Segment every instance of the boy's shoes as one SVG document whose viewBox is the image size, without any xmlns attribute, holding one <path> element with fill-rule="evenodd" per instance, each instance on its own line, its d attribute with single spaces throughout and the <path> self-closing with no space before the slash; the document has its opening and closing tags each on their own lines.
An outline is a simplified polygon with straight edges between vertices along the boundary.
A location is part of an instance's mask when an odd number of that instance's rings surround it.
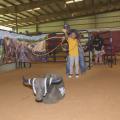
<svg viewBox="0 0 120 120">
<path fill-rule="evenodd" d="M 69 76 L 68 74 L 68 78 L 72 78 L 74 76 L 70 74 Z M 79 74 L 76 74 L 75 77 L 78 78 L 79 78 Z"/>
<path fill-rule="evenodd" d="M 77 75 L 74 77 L 79 78 L 79 74 L 75 74 Z"/>
<path fill-rule="evenodd" d="M 68 75 L 68 78 L 72 78 L 72 75 Z"/>
</svg>

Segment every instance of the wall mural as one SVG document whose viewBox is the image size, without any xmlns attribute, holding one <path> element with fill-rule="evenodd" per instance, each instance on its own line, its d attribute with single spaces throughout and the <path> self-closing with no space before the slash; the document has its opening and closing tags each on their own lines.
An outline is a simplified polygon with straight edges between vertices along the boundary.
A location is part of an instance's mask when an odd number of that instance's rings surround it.
<svg viewBox="0 0 120 120">
<path fill-rule="evenodd" d="M 20 62 L 36 61 L 38 60 L 37 56 L 35 56 L 31 53 L 41 53 L 46 52 L 46 43 L 45 39 L 46 39 L 48 35 L 46 34 L 44 34 L 36 36 L 29 36 L 13 33 L 6 31 L 0 31 L 0 65 L 5 64 L 14 63 L 12 62 L 17 62 L 22 61 Z"/>
<path fill-rule="evenodd" d="M 5 64 L 21 62 L 47 62 L 47 55 L 52 55 L 50 54 L 58 48 L 56 47 L 60 47 L 61 45 L 62 39 L 65 38 L 64 33 L 44 34 L 36 36 L 28 36 L 20 34 L 13 33 L 6 31 L 0 31 L 0 64 Z"/>
</svg>

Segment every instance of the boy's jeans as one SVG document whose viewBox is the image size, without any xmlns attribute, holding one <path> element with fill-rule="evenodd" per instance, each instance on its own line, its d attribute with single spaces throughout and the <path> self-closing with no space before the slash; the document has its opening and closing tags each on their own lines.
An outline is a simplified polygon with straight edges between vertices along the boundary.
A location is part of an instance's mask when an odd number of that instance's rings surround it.
<svg viewBox="0 0 120 120">
<path fill-rule="evenodd" d="M 70 62 L 70 74 L 73 74 L 74 62 L 75 64 L 75 74 L 79 74 L 79 56 L 69 56 Z"/>
</svg>

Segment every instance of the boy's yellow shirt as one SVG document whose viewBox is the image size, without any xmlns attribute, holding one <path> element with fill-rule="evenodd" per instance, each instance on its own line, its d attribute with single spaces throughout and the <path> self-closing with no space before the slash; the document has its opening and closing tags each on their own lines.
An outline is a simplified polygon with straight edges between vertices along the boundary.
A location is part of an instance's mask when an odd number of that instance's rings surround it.
<svg viewBox="0 0 120 120">
<path fill-rule="evenodd" d="M 69 51 L 69 55 L 72 56 L 76 56 L 74 57 L 79 56 L 78 45 L 78 43 L 77 39 L 69 38 L 68 39 Z"/>
</svg>

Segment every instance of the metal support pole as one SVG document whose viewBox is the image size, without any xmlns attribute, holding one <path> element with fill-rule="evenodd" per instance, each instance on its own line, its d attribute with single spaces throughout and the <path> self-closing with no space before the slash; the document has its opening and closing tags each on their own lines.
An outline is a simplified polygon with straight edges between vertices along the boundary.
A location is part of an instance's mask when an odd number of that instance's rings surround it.
<svg viewBox="0 0 120 120">
<path fill-rule="evenodd" d="M 111 64 L 111 69 L 113 66 L 113 55 L 112 51 L 113 53 L 112 41 L 112 33 L 110 31 L 110 44 L 111 56 L 111 62 L 110 60 Z"/>
<path fill-rule="evenodd" d="M 91 58 L 90 54 L 91 54 L 90 48 L 91 40 L 91 36 L 89 32 L 88 33 L 88 44 L 89 56 L 89 69 L 91 69 Z"/>
<path fill-rule="evenodd" d="M 94 19 L 95 25 L 95 30 L 97 27 L 97 18 L 95 13 L 94 16 L 95 21 Z"/>
<path fill-rule="evenodd" d="M 17 11 L 16 13 L 16 20 L 15 18 L 16 22 L 16 33 L 18 33 L 18 22 Z"/>
<path fill-rule="evenodd" d="M 36 16 L 36 32 L 38 35 L 39 31 L 39 27 L 38 18 Z"/>
</svg>

